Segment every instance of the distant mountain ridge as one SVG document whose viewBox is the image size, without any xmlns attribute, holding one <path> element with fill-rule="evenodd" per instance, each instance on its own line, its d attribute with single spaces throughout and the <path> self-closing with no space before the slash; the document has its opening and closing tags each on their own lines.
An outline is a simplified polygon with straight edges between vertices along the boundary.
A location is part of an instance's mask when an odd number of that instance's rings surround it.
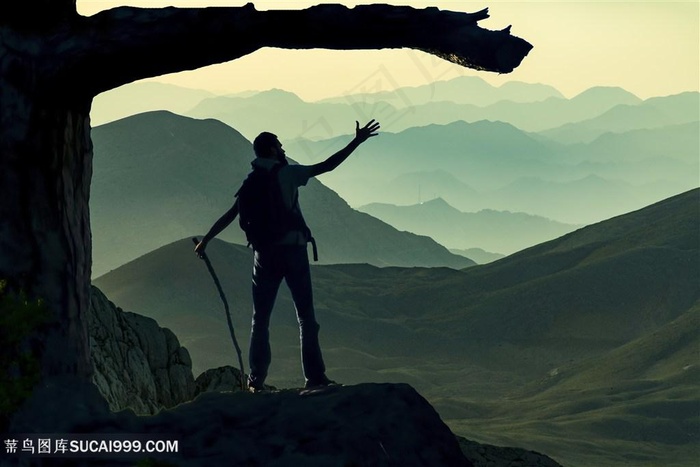
<svg viewBox="0 0 700 467">
<path fill-rule="evenodd" d="M 386 222 L 400 230 L 404 230 L 421 235 L 427 235 L 451 249 L 461 249 L 480 248 L 503 254 L 510 254 L 536 244 L 559 237 L 582 226 L 579 225 L 567 225 L 541 217 L 521 213 L 487 210 L 471 213 L 461 212 L 450 205 L 440 197 L 415 205 L 403 206 L 375 203 L 359 207 L 358 209 Z"/>
<path fill-rule="evenodd" d="M 344 166 L 346 170 L 343 177 L 336 173 L 323 175 L 322 180 L 328 180 L 331 186 L 354 183 L 356 179 L 364 178 L 373 182 L 384 182 L 406 173 L 442 170 L 450 174 L 477 190 L 496 185 L 524 176 L 551 172 L 560 169 L 553 152 L 549 147 L 509 124 L 501 122 L 482 121 L 471 123 L 459 121 L 444 125 L 433 124 L 422 127 L 411 128 L 400 133 L 385 133 L 373 140 L 363 156 L 348 160 Z M 309 158 L 326 151 L 333 151 L 341 148 L 347 137 L 338 137 L 330 140 L 314 142 L 300 140 L 285 144 L 289 154 L 296 154 L 300 162 L 310 162 Z"/>
<path fill-rule="evenodd" d="M 630 104 L 618 105 L 592 119 L 566 124 L 562 126 L 540 132 L 543 136 L 562 143 L 586 143 L 591 142 L 605 133 L 621 133 L 633 130 L 646 130 L 690 123 L 700 121 L 700 92 L 687 92 L 672 96 L 651 98 L 634 105 Z"/>
<path fill-rule="evenodd" d="M 165 110 L 175 113 L 182 114 L 203 100 L 214 97 L 214 93 L 207 91 L 182 87 L 163 83 L 148 81 L 143 81 L 129 84 L 100 94 L 93 99 L 91 111 L 91 125 L 94 127 L 136 114 L 156 110 Z"/>
<path fill-rule="evenodd" d="M 563 98 L 560 92 L 548 85 L 514 81 L 505 83 L 497 87 L 489 84 L 481 78 L 474 76 L 463 76 L 447 80 L 441 80 L 428 84 L 412 87 L 403 87 L 392 91 L 378 90 L 374 92 L 355 93 L 349 92 L 346 96 L 323 99 L 318 103 L 386 102 L 398 107 L 406 107 L 422 105 L 431 102 L 439 101 L 452 102 L 458 104 L 471 104 L 482 107 L 506 100 L 516 102 L 532 102 L 541 101 L 551 97 Z"/>
<path fill-rule="evenodd" d="M 384 133 L 374 141 L 363 156 L 347 161 L 343 174 L 329 173 L 320 179 L 355 207 L 375 202 L 405 205 L 433 197 L 441 197 L 462 211 L 469 212 L 487 209 L 525 212 L 572 224 L 591 223 L 630 211 L 698 186 L 697 172 L 700 168 L 698 123 L 604 135 L 589 144 L 562 145 L 522 131 L 507 123 L 485 121 L 461 122 L 413 128 L 397 133 Z M 340 149 L 344 138 L 321 141 L 300 140 L 284 144 L 288 152 L 302 161 L 313 155 Z"/>
<path fill-rule="evenodd" d="M 250 139 L 264 129 L 271 129 L 284 139 L 305 138 L 315 140 L 326 139 L 349 132 L 346 122 L 374 118 L 383 120 L 385 130 L 395 132 L 432 123 L 445 124 L 459 120 L 472 122 L 485 119 L 508 122 L 525 131 L 539 131 L 553 139 L 564 142 L 589 142 L 604 131 L 622 131 L 691 122 L 686 115 L 694 113 L 697 120 L 697 92 L 688 92 L 677 95 L 651 98 L 644 101 L 623 89 L 611 87 L 594 87 L 568 99 L 551 86 L 513 81 L 494 88 L 479 77 L 460 77 L 419 86 L 399 88 L 393 91 L 383 91 L 380 84 L 376 92 L 354 93 L 350 90 L 346 95 L 307 103 L 291 92 L 282 90 L 252 91 L 220 96 L 204 91 L 184 88 L 155 82 L 134 83 L 98 96 L 93 103 L 92 116 L 93 125 L 99 125 L 122 117 L 153 110 L 166 110 L 199 118 L 216 118 L 239 130 Z"/>
<path fill-rule="evenodd" d="M 213 97 L 203 100 L 185 114 L 197 118 L 215 118 L 241 131 L 250 140 L 262 130 L 271 130 L 284 140 L 303 138 L 314 140 L 327 139 L 350 132 L 348 122 L 374 118 L 383 122 L 385 131 L 395 132 L 431 124 L 447 124 L 457 121 L 475 122 L 482 120 L 501 121 L 531 132 L 546 130 L 570 123 L 594 118 L 618 105 L 636 105 L 642 100 L 619 88 L 592 88 L 571 99 L 566 99 L 551 92 L 544 100 L 527 96 L 530 88 L 523 84 L 512 83 L 515 88 L 526 88 L 520 98 L 508 95 L 479 104 L 482 95 L 488 94 L 472 90 L 469 83 L 466 89 L 460 89 L 466 81 L 454 80 L 435 87 L 429 85 L 417 88 L 419 97 L 409 98 L 410 89 L 400 89 L 395 92 L 349 96 L 316 102 L 307 102 L 290 92 L 276 89 L 261 92 L 245 97 Z M 480 79 L 479 88 L 494 89 Z M 436 89 L 444 89 L 445 96 L 436 95 Z"/>
<path fill-rule="evenodd" d="M 631 130 L 619 133 L 610 131 L 604 133 L 586 145 L 574 145 L 561 152 L 573 162 L 616 162 L 620 163 L 664 158 L 670 161 L 680 161 L 690 166 L 697 162 L 698 150 L 694 145 L 697 141 L 700 134 L 700 120 L 691 122 L 652 128 Z M 674 167 L 669 163 L 669 168 Z"/>
<path fill-rule="evenodd" d="M 94 129 L 94 172 L 91 197 L 92 225 L 94 252 L 93 275 L 97 276 L 158 247 L 187 236 L 203 235 L 220 216 L 231 207 L 235 193 L 250 169 L 250 162 L 253 158 L 252 145 L 236 131 L 216 120 L 196 120 L 164 112 L 151 112 L 123 119 Z M 459 269 L 475 264 L 464 257 L 455 255 L 429 238 L 401 232 L 386 224 L 365 214 L 353 210 L 333 192 L 314 179 L 300 190 L 301 203 L 307 220 L 318 242 L 320 261 L 325 263 L 342 262 L 362 262 L 384 266 L 447 266 Z M 224 239 L 246 243 L 236 223 L 221 234 Z"/>
<path fill-rule="evenodd" d="M 377 111 L 375 104 L 358 104 L 354 106 L 334 103 L 323 104 L 305 102 L 293 93 L 277 89 L 256 93 L 248 97 L 211 97 L 203 100 L 185 113 L 188 117 L 199 118 L 215 118 L 240 131 L 247 139 L 252 140 L 262 131 L 271 131 L 283 140 L 297 137 L 301 135 L 312 140 L 323 139 L 353 131 L 353 124 L 356 119 L 364 119 L 357 114 L 371 116 Z M 387 109 L 388 105 L 383 105 L 383 111 L 394 109 Z"/>
<path fill-rule="evenodd" d="M 409 100 L 387 101 L 375 96 L 363 102 L 343 95 L 337 103 L 306 102 L 288 91 L 273 90 L 200 100 L 196 105 L 203 116 L 219 118 L 251 138 L 265 128 L 281 136 L 290 156 L 303 163 L 315 163 L 344 144 L 351 136 L 353 121 L 378 117 L 382 124 L 382 137 L 371 143 L 379 150 L 366 153 L 365 162 L 341 174 L 329 174 L 322 180 L 354 207 L 376 202 L 408 205 L 438 195 L 465 212 L 486 209 L 521 211 L 575 224 L 595 222 L 645 205 L 697 186 L 700 155 L 697 141 L 700 137 L 698 128 L 699 92 L 691 92 L 642 100 L 620 88 L 605 87 L 591 88 L 568 100 L 555 95 L 536 100 L 537 87 L 515 83 L 491 91 L 521 89 L 523 102 L 502 99 L 483 108 L 473 104 L 438 101 L 406 106 Z M 422 86 L 420 93 L 448 89 L 466 99 L 471 93 L 457 90 L 491 87 L 478 78 L 464 78 Z M 129 101 L 129 86 L 111 95 L 113 100 L 123 96 L 121 104 Z M 180 98 L 168 88 L 151 94 L 171 96 L 173 104 Z M 592 176 L 606 181 L 604 189 L 598 192 Z M 98 121 L 101 107 L 95 100 L 93 121 Z M 149 103 L 146 95 L 139 102 Z M 183 101 L 192 102 L 184 93 Z"/>
</svg>

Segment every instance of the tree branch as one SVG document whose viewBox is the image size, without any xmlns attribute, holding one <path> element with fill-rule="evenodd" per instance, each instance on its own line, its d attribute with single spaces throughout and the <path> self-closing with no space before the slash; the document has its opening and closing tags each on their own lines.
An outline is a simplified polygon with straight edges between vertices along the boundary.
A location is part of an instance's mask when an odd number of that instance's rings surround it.
<svg viewBox="0 0 700 467">
<path fill-rule="evenodd" d="M 507 73 L 517 67 L 533 46 L 505 31 L 492 31 L 480 28 L 476 22 L 489 16 L 486 9 L 472 14 L 443 11 L 436 8 L 416 9 L 410 7 L 381 5 L 363 5 L 351 9 L 340 5 L 320 5 L 303 10 L 292 11 L 286 10 L 257 11 L 252 4 L 241 7 L 190 9 L 168 8 L 160 9 L 116 8 L 79 21 L 72 29 L 71 45 L 56 51 L 60 59 L 56 71 L 64 70 L 65 76 L 83 76 L 82 89 L 95 94 L 138 79 L 191 69 L 236 59 L 265 46 L 295 49 L 323 48 L 344 50 L 359 49 L 410 48 L 424 51 L 465 67 L 503 73 Z"/>
</svg>

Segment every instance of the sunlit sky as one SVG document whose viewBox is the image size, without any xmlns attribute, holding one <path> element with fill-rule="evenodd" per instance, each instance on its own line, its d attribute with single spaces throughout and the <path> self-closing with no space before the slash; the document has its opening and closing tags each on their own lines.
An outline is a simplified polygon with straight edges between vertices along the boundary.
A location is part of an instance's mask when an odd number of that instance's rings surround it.
<svg viewBox="0 0 700 467">
<path fill-rule="evenodd" d="M 496 86 L 510 80 L 549 84 L 571 97 L 593 86 L 620 86 L 642 98 L 699 90 L 700 77 L 700 2 L 600 1 L 515 2 L 499 1 L 434 1 L 388 0 L 383 2 L 418 7 L 436 6 L 447 10 L 473 12 L 488 6 L 491 17 L 479 23 L 482 28 L 498 30 L 512 24 L 511 33 L 529 41 L 534 47 L 518 69 L 505 75 L 469 70 L 412 50 L 350 51 L 264 49 L 234 61 L 187 72 L 158 77 L 156 81 L 224 93 L 277 88 L 289 90 L 310 101 L 351 92 L 370 79 L 385 91 L 397 86 L 415 86 L 465 75 L 479 76 Z M 133 0 L 128 2 L 107 0 L 77 0 L 78 10 L 82 15 L 91 15 L 101 10 L 123 5 L 142 7 L 184 6 L 242 6 L 246 1 Z M 258 10 L 309 7 L 321 1 L 261 1 L 253 2 Z M 349 6 L 374 2 L 337 1 Z"/>
</svg>

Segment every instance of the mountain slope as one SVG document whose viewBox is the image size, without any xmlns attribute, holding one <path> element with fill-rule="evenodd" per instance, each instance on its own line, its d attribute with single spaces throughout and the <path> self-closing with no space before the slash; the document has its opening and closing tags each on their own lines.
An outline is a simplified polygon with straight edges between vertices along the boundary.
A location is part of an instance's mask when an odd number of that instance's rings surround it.
<svg viewBox="0 0 700 467">
<path fill-rule="evenodd" d="M 492 209 L 528 212 L 567 223 L 578 224 L 582 223 L 589 224 L 641 208 L 660 199 L 666 198 L 697 186 L 694 182 L 683 183 L 679 181 L 666 183 L 658 181 L 635 185 L 616 178 L 605 178 L 595 175 L 588 176 L 566 182 L 553 182 L 534 177 L 524 177 L 497 190 L 482 195 L 482 203 L 488 204 Z M 659 172 L 663 172 L 664 168 L 659 168 Z M 685 174 L 685 179 L 692 178 Z"/>
<path fill-rule="evenodd" d="M 657 417 L 653 407 L 672 410 L 687 406 L 688 388 L 697 392 L 697 378 L 681 369 L 691 364 L 699 335 L 692 331 L 692 311 L 700 299 L 699 231 L 700 227 L 700 190 L 694 190 L 645 208 L 577 231 L 486 265 L 459 271 L 442 268 L 378 268 L 362 264 L 313 266 L 316 308 L 322 328 L 321 341 L 330 376 L 345 382 L 408 382 L 426 395 L 457 433 L 493 444 L 523 444 L 558 458 L 566 465 L 623 465 L 642 453 L 639 465 L 656 465 L 669 458 L 684 466 L 693 447 L 683 417 Z M 203 265 L 192 253 L 187 239 L 151 253 L 100 278 L 96 284 L 120 306 L 152 316 L 175 331 L 192 355 L 193 367 L 229 365 L 234 358 L 220 302 Z M 234 324 L 245 349 L 249 330 L 251 253 L 240 246 L 215 241 L 210 245 L 210 255 L 232 304 Z M 270 378 L 282 386 L 299 384 L 298 329 L 288 292 L 282 287 L 271 329 L 274 356 Z M 664 405 L 675 391 L 665 392 L 683 374 L 689 375 L 677 394 L 679 405 Z M 666 444 L 646 445 L 640 435 L 644 433 L 667 433 Z M 610 384 L 620 384 L 619 399 L 604 397 Z M 643 426 L 633 437 L 619 423 Z M 608 385 L 587 392 L 587 382 Z M 634 370 L 616 374 L 629 361 Z M 630 395 L 647 397 L 626 404 Z M 608 410 L 599 417 L 593 404 Z M 666 452 L 669 445 L 677 446 L 672 457 Z M 678 424 L 680 431 L 668 430 L 669 423 Z M 536 387 L 535 396 L 521 389 Z"/>
<path fill-rule="evenodd" d="M 563 362 L 601 354 L 647 334 L 677 318 L 700 298 L 700 272 L 698 262 L 699 190 L 694 190 L 644 209 L 585 228 L 489 264 L 460 271 L 445 269 L 378 268 L 366 265 L 314 266 L 314 280 L 317 309 L 325 315 L 324 331 L 339 353 L 351 356 L 356 348 L 375 356 L 393 355 L 413 359 L 423 349 L 430 349 L 429 357 L 458 358 L 464 363 L 526 375 L 546 373 Z M 119 305 L 136 311 L 149 310 L 158 321 L 172 328 L 191 351 L 196 366 L 196 347 L 187 341 L 195 327 L 205 336 L 207 323 L 194 318 L 195 311 L 202 310 L 215 321 L 222 319 L 215 295 L 206 300 L 198 295 L 212 291 L 202 264 L 196 259 L 186 239 L 153 252 L 95 281 Z M 212 245 L 211 255 L 227 288 L 242 310 L 250 310 L 249 283 L 251 256 L 244 248 L 218 242 Z M 413 350 L 393 344 L 420 335 L 420 340 L 413 340 Z M 281 326 L 294 329 L 297 323 L 290 315 Z M 289 307 L 289 295 L 284 291 L 280 298 L 281 307 Z M 293 346 L 298 336 L 293 333 L 287 342 Z M 295 351 L 289 358 L 298 359 Z"/>
<path fill-rule="evenodd" d="M 343 173 L 331 173 L 323 175 L 321 180 L 327 180 L 330 186 L 348 186 L 340 193 L 351 192 L 356 180 L 365 180 L 369 183 L 387 183 L 402 174 L 418 172 L 444 171 L 478 190 L 502 185 L 523 176 L 556 176 L 565 171 L 549 146 L 541 143 L 511 125 L 500 122 L 481 121 L 473 123 L 459 121 L 445 125 L 431 125 L 413 128 L 397 133 L 385 133 L 373 140 L 360 157 L 352 158 L 345 163 Z M 300 156 L 328 153 L 340 149 L 347 139 L 341 137 L 324 141 L 314 142 L 299 140 L 285 144 L 289 154 Z"/>
<path fill-rule="evenodd" d="M 195 120 L 165 112 L 152 112 L 127 118 L 93 129 L 94 171 L 91 199 L 94 252 L 93 274 L 97 276 L 147 252 L 183 237 L 203 234 L 232 204 L 235 192 L 250 169 L 252 146 L 238 132 L 215 120 Z M 325 263 L 342 262 L 363 262 L 379 265 L 468 267 L 472 262 L 452 254 L 430 239 L 400 232 L 384 223 L 365 214 L 354 211 L 337 195 L 314 179 L 300 191 L 301 204 L 319 245 L 320 260 Z M 222 238 L 234 241 L 245 242 L 236 224 L 222 234 Z"/>
<path fill-rule="evenodd" d="M 653 467 L 659 465 L 692 466 L 697 463 L 699 450 L 697 441 L 700 425 L 697 415 L 700 405 L 697 395 L 700 378 L 697 355 L 700 348 L 700 301 L 692 308 L 658 329 L 602 356 L 554 368 L 546 377 L 517 391 L 494 408 L 491 419 L 487 423 L 491 441 L 501 443 L 535 433 L 540 440 L 539 449 L 556 446 L 563 433 L 568 439 L 567 453 L 562 459 L 566 465 L 624 466 L 629 465 Z M 475 423 L 479 423 L 483 434 L 483 420 L 473 417 L 461 420 L 449 420 L 454 428 L 470 434 Z M 513 413 L 519 414 L 519 423 L 513 424 Z"/>
<path fill-rule="evenodd" d="M 100 94 L 93 99 L 90 115 L 92 127 L 97 126 L 139 113 L 156 110 L 167 110 L 175 113 L 182 114 L 203 100 L 214 96 L 211 92 L 155 82 L 137 82 L 125 85 Z"/>
</svg>

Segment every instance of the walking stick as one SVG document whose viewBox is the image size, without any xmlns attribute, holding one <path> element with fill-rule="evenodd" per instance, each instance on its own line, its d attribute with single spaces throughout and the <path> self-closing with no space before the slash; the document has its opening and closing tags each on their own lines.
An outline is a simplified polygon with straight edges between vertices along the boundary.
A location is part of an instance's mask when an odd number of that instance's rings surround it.
<svg viewBox="0 0 700 467">
<path fill-rule="evenodd" d="M 241 349 L 236 339 L 233 326 L 228 303 L 219 280 L 205 251 L 202 251 L 199 255 L 204 261 L 211 276 L 215 284 L 221 299 L 223 303 L 227 319 L 229 329 L 233 344 L 237 354 L 241 374 L 240 383 L 241 389 L 245 391 L 245 385 L 244 381 L 245 375 Z M 192 239 L 196 246 L 201 242 L 195 237 Z"/>
</svg>

